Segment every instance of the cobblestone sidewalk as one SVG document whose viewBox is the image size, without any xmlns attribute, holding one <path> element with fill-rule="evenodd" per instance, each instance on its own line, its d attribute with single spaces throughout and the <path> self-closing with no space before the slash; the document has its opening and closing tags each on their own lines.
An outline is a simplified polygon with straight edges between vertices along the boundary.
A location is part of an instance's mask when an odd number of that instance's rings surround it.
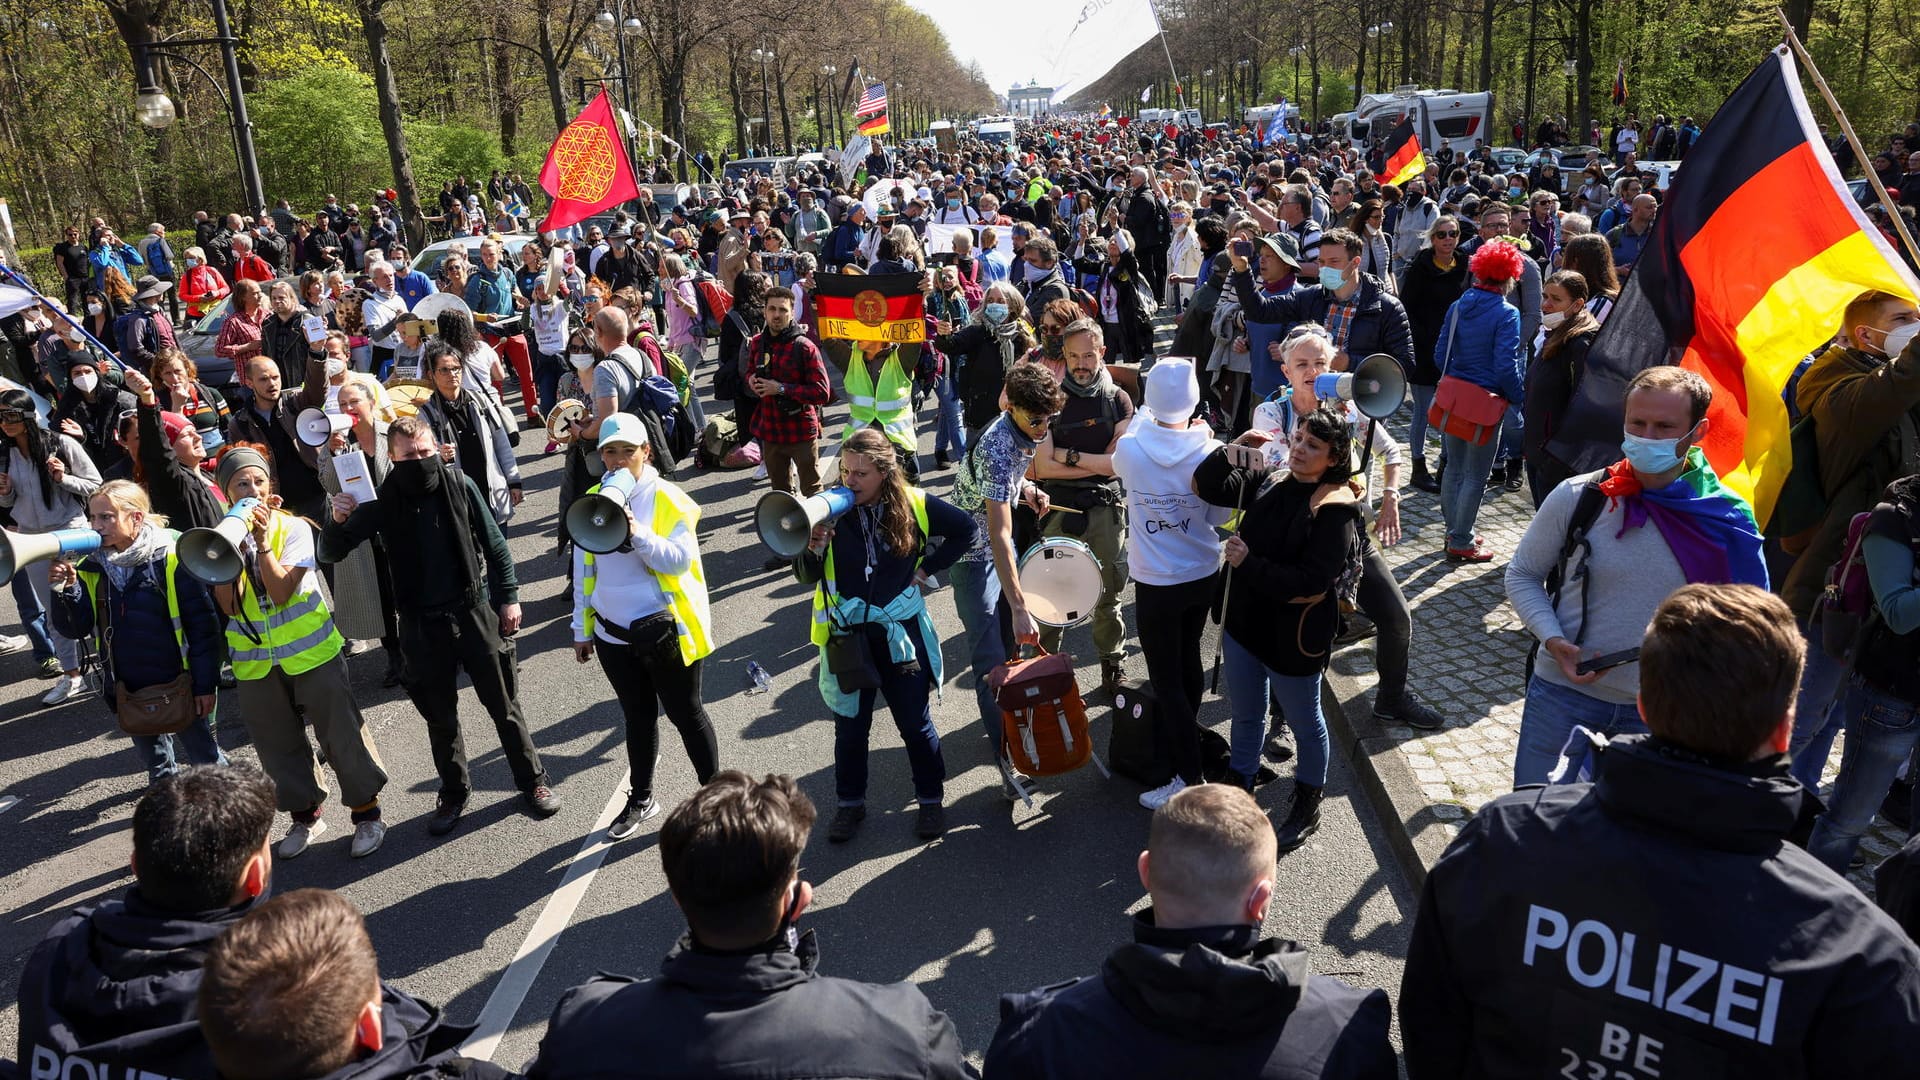
<svg viewBox="0 0 1920 1080">
<path fill-rule="evenodd" d="M 1402 498 L 1403 541 L 1385 552 L 1413 610 L 1414 628 L 1409 686 L 1448 718 L 1444 729 L 1429 732 L 1379 723 L 1371 719 L 1371 691 L 1376 677 L 1371 639 L 1337 652 L 1327 679 L 1347 724 L 1347 737 L 1363 776 L 1372 773 L 1372 787 L 1384 818 L 1398 820 L 1406 831 L 1395 847 L 1429 867 L 1471 813 L 1496 796 L 1511 791 L 1511 769 L 1524 697 L 1526 655 L 1533 640 L 1504 596 L 1505 567 L 1533 514 L 1526 490 L 1487 498 L 1479 519 L 1479 532 L 1499 557 L 1480 565 L 1448 563 L 1442 552 L 1444 533 L 1437 497 L 1408 487 Z M 1871 897 L 1873 868 L 1905 842 L 1904 833 L 1878 817 L 1861 843 L 1868 862 L 1849 878 Z M 1839 767 L 1844 736 L 1827 764 L 1826 782 L 1830 784 Z M 1405 443 L 1405 423 L 1395 423 L 1395 436 Z"/>
</svg>

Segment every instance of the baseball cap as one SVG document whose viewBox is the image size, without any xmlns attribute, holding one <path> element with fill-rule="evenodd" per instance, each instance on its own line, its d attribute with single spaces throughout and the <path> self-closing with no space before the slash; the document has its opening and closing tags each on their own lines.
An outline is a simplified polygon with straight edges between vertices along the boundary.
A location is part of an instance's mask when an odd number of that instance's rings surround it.
<svg viewBox="0 0 1920 1080">
<path fill-rule="evenodd" d="M 646 427 L 638 416 L 625 412 L 615 412 L 602 422 L 600 435 L 596 449 L 601 449 L 617 442 L 638 447 L 647 446 L 649 442 Z"/>
</svg>

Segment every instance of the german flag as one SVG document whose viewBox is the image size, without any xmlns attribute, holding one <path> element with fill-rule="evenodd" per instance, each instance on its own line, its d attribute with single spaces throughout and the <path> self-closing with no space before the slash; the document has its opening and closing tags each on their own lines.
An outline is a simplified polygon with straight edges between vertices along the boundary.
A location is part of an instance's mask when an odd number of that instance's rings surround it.
<svg viewBox="0 0 1920 1080">
<path fill-rule="evenodd" d="M 890 129 L 887 111 L 883 111 L 868 117 L 861 121 L 859 130 L 862 134 L 871 135 L 886 134 Z"/>
<path fill-rule="evenodd" d="M 815 276 L 814 301 L 821 338 L 901 344 L 925 341 L 926 334 L 924 304 L 920 274 L 859 275 L 855 274 L 820 274 Z"/>
<path fill-rule="evenodd" d="M 1792 463 L 1783 388 L 1800 359 L 1835 336 L 1846 305 L 1866 290 L 1879 290 L 1910 298 L 1920 296 L 1920 284 L 1851 197 L 1811 115 L 1791 52 L 1777 47 L 1720 108 L 1672 182 L 1646 246 L 1593 348 L 1561 432 L 1549 442 L 1549 451 L 1579 472 L 1600 468 L 1620 459 L 1625 384 L 1641 369 L 1676 363 L 1702 374 L 1715 391 L 1702 448 L 1723 481 L 1752 505 L 1757 521 L 1766 523 Z"/>
<path fill-rule="evenodd" d="M 1423 174 L 1429 163 L 1414 130 L 1410 113 L 1392 130 L 1384 146 L 1384 166 L 1379 175 L 1380 182 L 1399 186 Z"/>
</svg>

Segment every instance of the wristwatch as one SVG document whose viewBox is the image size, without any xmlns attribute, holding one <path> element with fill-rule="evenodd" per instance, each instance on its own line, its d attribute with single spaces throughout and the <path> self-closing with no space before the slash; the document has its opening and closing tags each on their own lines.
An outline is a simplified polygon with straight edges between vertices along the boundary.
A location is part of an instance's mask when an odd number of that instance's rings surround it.
<svg viewBox="0 0 1920 1080">
<path fill-rule="evenodd" d="M 1079 450 L 1070 448 L 1067 451 L 1066 465 L 1070 467 L 1077 467 L 1081 456 Z"/>
</svg>

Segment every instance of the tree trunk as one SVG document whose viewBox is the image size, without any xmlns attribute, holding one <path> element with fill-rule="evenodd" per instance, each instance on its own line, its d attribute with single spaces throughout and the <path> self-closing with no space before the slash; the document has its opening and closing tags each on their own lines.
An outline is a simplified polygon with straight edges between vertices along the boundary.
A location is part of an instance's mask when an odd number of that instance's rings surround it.
<svg viewBox="0 0 1920 1080">
<path fill-rule="evenodd" d="M 786 90 L 784 68 L 776 64 L 775 71 L 775 87 L 779 105 L 783 136 L 783 146 L 786 152 L 791 153 L 795 144 L 793 136 L 789 103 Z"/>
<path fill-rule="evenodd" d="M 728 91 L 735 131 L 736 156 L 743 157 L 749 156 L 749 135 L 747 118 L 741 98 L 741 90 L 739 80 L 739 66 L 737 62 L 730 62 L 728 66 Z"/>
<path fill-rule="evenodd" d="M 1483 92 L 1492 90 L 1493 58 L 1493 46 L 1497 6 L 1496 0 L 1484 0 L 1481 16 L 1481 33 L 1478 89 Z"/>
<path fill-rule="evenodd" d="M 500 117 L 500 138 L 503 155 L 510 160 L 515 156 L 519 121 L 519 95 L 515 89 L 509 48 L 500 42 L 508 40 L 508 29 L 503 15 L 497 18 L 494 29 L 496 40 L 488 44 L 492 55 L 493 79 Z"/>
<path fill-rule="evenodd" d="M 380 119 L 387 144 L 402 216 L 412 248 L 416 250 L 426 243 L 425 227 L 403 125 L 401 103 L 387 43 L 388 28 L 384 18 L 384 10 L 387 0 L 357 0 L 378 98 Z"/>
<path fill-rule="evenodd" d="M 550 13 L 543 10 L 537 20 L 537 50 L 540 57 L 556 133 L 565 130 L 569 120 L 562 70 L 552 36 Z"/>
<path fill-rule="evenodd" d="M 1579 142 L 1585 143 L 1590 133 L 1592 118 L 1592 88 L 1594 73 L 1594 60 L 1592 50 L 1592 26 L 1593 0 L 1580 0 L 1576 11 L 1574 31 L 1574 49 L 1577 71 L 1576 101 Z"/>
</svg>

